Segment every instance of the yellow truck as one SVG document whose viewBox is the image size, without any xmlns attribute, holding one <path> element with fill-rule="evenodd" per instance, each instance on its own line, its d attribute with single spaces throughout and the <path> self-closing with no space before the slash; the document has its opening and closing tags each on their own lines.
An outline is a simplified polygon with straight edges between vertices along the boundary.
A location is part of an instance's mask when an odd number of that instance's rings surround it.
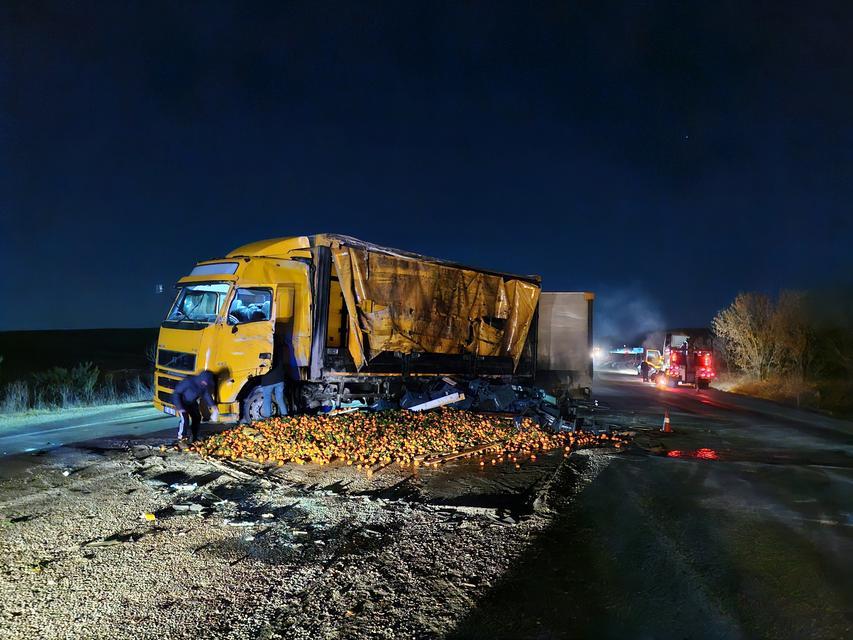
<svg viewBox="0 0 853 640">
<path fill-rule="evenodd" d="M 154 407 L 173 414 L 172 391 L 183 376 L 209 369 L 217 375 L 215 397 L 223 422 L 259 418 L 262 402 L 259 379 L 272 363 L 275 334 L 286 342 L 295 382 L 289 386 L 289 412 L 335 408 L 358 401 L 368 403 L 398 395 L 409 377 L 420 376 L 497 377 L 532 380 L 536 372 L 536 326 L 541 278 L 483 270 L 376 245 L 343 235 L 322 234 L 259 241 L 237 248 L 222 258 L 200 262 L 177 283 L 177 295 L 160 329 L 156 362 Z"/>
</svg>

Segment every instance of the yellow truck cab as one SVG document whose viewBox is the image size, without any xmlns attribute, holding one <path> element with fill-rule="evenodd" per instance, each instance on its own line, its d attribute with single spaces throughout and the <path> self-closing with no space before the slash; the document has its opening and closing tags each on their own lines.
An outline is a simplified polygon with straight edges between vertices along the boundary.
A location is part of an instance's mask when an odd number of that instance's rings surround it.
<svg viewBox="0 0 853 640">
<path fill-rule="evenodd" d="M 518 276 L 468 267 L 399 250 L 385 248 L 345 236 L 326 234 L 259 241 L 240 247 L 220 259 L 203 261 L 177 283 L 177 296 L 160 328 L 155 376 L 155 408 L 174 414 L 172 392 L 182 377 L 210 369 L 218 378 L 214 395 L 223 422 L 259 418 L 262 402 L 258 381 L 273 363 L 274 334 L 282 335 L 287 345 L 290 375 L 297 380 L 287 391 L 294 410 L 313 410 L 359 401 L 370 402 L 397 394 L 406 377 L 455 375 L 533 378 L 536 364 L 536 321 L 540 288 L 538 276 Z"/>
<path fill-rule="evenodd" d="M 273 350 L 273 334 L 277 324 L 290 333 L 294 360 L 298 366 L 308 365 L 310 349 L 312 297 L 309 284 L 311 256 L 306 238 L 290 238 L 250 244 L 231 252 L 223 259 L 202 262 L 177 283 L 177 296 L 160 329 L 156 367 L 155 408 L 173 414 L 172 391 L 182 377 L 209 369 L 216 374 L 218 388 L 215 396 L 223 421 L 234 421 L 239 418 L 246 382 L 263 374 L 271 366 Z"/>
</svg>

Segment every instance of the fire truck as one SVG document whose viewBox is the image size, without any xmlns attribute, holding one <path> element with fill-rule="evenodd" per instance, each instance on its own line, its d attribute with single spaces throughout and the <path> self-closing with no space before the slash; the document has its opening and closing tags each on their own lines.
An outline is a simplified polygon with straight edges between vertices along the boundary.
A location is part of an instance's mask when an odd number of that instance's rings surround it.
<svg viewBox="0 0 853 640">
<path fill-rule="evenodd" d="M 714 358 L 710 332 L 706 329 L 683 329 L 667 331 L 663 347 L 662 364 L 655 377 L 655 382 L 671 387 L 676 387 L 680 384 L 689 384 L 698 389 L 706 389 L 716 376 Z"/>
</svg>

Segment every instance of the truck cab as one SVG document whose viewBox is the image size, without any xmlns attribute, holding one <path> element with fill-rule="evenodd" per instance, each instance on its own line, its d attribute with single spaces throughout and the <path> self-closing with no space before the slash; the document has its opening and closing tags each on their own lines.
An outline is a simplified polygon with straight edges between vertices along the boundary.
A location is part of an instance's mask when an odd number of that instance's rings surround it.
<svg viewBox="0 0 853 640">
<path fill-rule="evenodd" d="M 293 362 L 297 371 L 308 364 L 311 336 L 311 291 L 309 285 L 310 265 L 298 259 L 299 242 L 293 242 L 294 259 L 273 258 L 247 255 L 245 246 L 223 259 L 201 262 L 189 274 L 178 281 L 176 296 L 160 328 L 155 369 L 155 407 L 167 413 L 175 413 L 171 393 L 182 378 L 208 369 L 216 375 L 218 387 L 213 394 L 224 422 L 240 419 L 242 406 L 272 363 L 274 332 L 283 332 L 291 349 Z"/>
</svg>

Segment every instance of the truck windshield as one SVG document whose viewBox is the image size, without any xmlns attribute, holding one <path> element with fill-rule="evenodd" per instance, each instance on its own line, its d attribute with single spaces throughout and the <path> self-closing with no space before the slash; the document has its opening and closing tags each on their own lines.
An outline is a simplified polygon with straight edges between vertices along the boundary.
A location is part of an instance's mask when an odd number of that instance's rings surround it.
<svg viewBox="0 0 853 640">
<path fill-rule="evenodd" d="M 175 301 L 166 319 L 167 322 L 214 323 L 231 285 L 223 283 L 187 285 L 180 287 Z"/>
</svg>

